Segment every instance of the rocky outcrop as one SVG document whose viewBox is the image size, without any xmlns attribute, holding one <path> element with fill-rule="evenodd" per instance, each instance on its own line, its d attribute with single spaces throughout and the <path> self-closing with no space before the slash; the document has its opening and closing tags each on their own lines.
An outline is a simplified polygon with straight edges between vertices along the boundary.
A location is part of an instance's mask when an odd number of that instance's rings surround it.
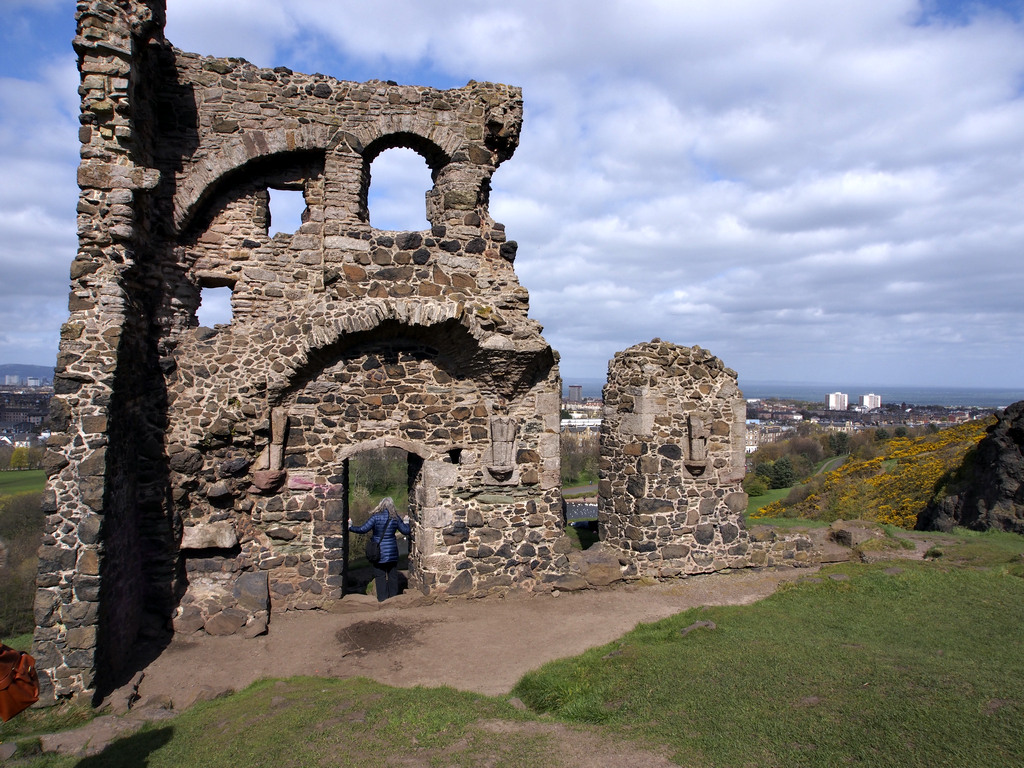
<svg viewBox="0 0 1024 768">
<path fill-rule="evenodd" d="M 1024 401 L 1019 401 L 1003 411 L 974 451 L 968 453 L 950 486 L 950 494 L 930 504 L 918 517 L 917 529 L 949 531 L 956 525 L 978 530 L 996 529 L 1024 534 Z"/>
</svg>

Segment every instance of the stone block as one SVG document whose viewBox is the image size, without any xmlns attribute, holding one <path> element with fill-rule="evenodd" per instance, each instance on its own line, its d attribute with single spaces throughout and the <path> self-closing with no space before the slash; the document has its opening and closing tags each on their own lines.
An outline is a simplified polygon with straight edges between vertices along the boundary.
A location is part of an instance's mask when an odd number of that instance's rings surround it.
<svg viewBox="0 0 1024 768">
<path fill-rule="evenodd" d="M 269 610 L 268 574 L 264 572 L 247 572 L 239 575 L 235 581 L 232 593 L 239 607 L 252 612 L 265 611 Z"/>
<path fill-rule="evenodd" d="M 430 528 L 437 529 L 444 528 L 452 524 L 454 520 L 454 513 L 448 506 L 443 507 L 430 507 L 420 510 L 420 520 L 422 525 L 426 528 Z"/>
<path fill-rule="evenodd" d="M 245 625 L 250 615 L 245 611 L 235 608 L 226 608 L 205 620 L 204 629 L 208 634 L 216 636 L 224 636 L 234 634 Z"/>
<path fill-rule="evenodd" d="M 437 461 L 426 461 L 423 465 L 423 483 L 429 486 L 439 488 L 446 488 L 454 486 L 458 480 L 458 466 L 447 462 Z"/>
<path fill-rule="evenodd" d="M 203 628 L 205 621 L 200 611 L 197 607 L 189 605 L 181 607 L 172 622 L 175 633 L 186 635 L 190 635 Z"/>
<path fill-rule="evenodd" d="M 444 591 L 449 595 L 455 596 L 467 594 L 473 589 L 473 578 L 468 570 L 462 570 L 447 586 Z"/>
<path fill-rule="evenodd" d="M 273 539 L 284 541 L 289 541 L 295 539 L 297 535 L 293 529 L 279 525 L 275 525 L 266 529 L 267 536 Z"/>
<path fill-rule="evenodd" d="M 606 586 L 622 579 L 622 572 L 618 556 L 601 544 L 596 544 L 584 552 L 579 564 L 582 576 L 591 586 Z"/>
<path fill-rule="evenodd" d="M 567 573 L 555 576 L 548 583 L 554 588 L 563 591 L 578 591 L 587 589 L 590 585 L 584 577 L 578 574 Z"/>
<path fill-rule="evenodd" d="M 238 539 L 234 524 L 229 521 L 218 521 L 220 522 L 202 523 L 184 527 L 180 549 L 185 550 L 195 550 L 215 548 L 220 549 L 229 549 L 235 547 L 238 543 Z"/>
<path fill-rule="evenodd" d="M 714 526 L 711 524 L 702 524 L 697 526 L 694 532 L 694 537 L 698 544 L 705 545 L 705 546 L 710 544 L 714 541 L 715 533 Z"/>
<path fill-rule="evenodd" d="M 661 547 L 661 554 L 664 559 L 679 559 L 684 558 L 690 553 L 690 548 L 683 544 L 672 544 Z"/>
</svg>

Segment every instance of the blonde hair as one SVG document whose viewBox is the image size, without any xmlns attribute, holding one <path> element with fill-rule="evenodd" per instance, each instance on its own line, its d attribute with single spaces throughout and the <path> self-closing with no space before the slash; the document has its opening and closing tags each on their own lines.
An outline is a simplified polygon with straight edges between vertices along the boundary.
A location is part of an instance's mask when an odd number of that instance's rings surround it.
<svg viewBox="0 0 1024 768">
<path fill-rule="evenodd" d="M 381 511 L 386 511 L 389 517 L 397 519 L 399 516 L 395 506 L 394 500 L 390 497 L 384 497 L 375 508 L 374 513 Z"/>
</svg>

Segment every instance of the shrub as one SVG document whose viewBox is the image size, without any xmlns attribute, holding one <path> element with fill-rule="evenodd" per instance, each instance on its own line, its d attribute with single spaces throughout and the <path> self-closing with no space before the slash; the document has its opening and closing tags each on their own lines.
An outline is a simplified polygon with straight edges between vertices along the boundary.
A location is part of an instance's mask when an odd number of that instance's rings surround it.
<svg viewBox="0 0 1024 768">
<path fill-rule="evenodd" d="M 751 497 L 756 497 L 764 495 L 769 489 L 767 484 L 761 476 L 754 474 L 746 477 L 743 482 L 744 491 Z"/>
<path fill-rule="evenodd" d="M 762 508 L 752 517 L 775 517 L 784 514 L 825 521 L 860 518 L 912 529 L 919 513 L 939 493 L 941 488 L 971 449 L 981 440 L 991 420 L 971 422 L 917 438 L 892 438 L 883 443 L 871 438 L 871 443 L 864 443 L 857 449 L 860 457 L 825 475 L 821 485 L 803 499 L 790 505 L 776 502 Z M 879 453 L 866 458 L 861 453 L 872 453 L 868 445 L 873 445 Z"/>
</svg>

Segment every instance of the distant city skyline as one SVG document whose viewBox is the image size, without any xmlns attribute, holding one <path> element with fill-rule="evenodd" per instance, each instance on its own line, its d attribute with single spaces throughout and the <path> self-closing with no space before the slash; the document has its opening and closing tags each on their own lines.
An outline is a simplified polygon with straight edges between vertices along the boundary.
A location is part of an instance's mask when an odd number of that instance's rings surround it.
<svg viewBox="0 0 1024 768">
<path fill-rule="evenodd" d="M 1020 0 L 786 0 L 726 0 L 713 4 L 552 2 L 426 4 L 395 0 L 337 6 L 324 0 L 284 3 L 267 0 L 168 0 L 167 38 L 180 49 L 355 80 L 378 78 L 445 88 L 486 79 L 523 86 L 525 114 L 521 146 L 494 177 L 490 211 L 519 245 L 516 269 L 547 339 L 560 353 L 563 379 L 602 377 L 613 353 L 655 337 L 708 349 L 746 379 L 792 382 L 869 380 L 883 386 L 1009 387 L 1024 386 L 1024 224 L 1024 2 Z M 76 249 L 78 77 L 70 42 L 74 32 L 74 0 L 6 0 L 0 38 L 0 216 L 0 361 L 52 365 L 67 309 L 68 271 Z M 430 170 L 415 152 L 386 151 L 372 167 L 370 222 L 381 228 L 422 229 Z"/>
</svg>

